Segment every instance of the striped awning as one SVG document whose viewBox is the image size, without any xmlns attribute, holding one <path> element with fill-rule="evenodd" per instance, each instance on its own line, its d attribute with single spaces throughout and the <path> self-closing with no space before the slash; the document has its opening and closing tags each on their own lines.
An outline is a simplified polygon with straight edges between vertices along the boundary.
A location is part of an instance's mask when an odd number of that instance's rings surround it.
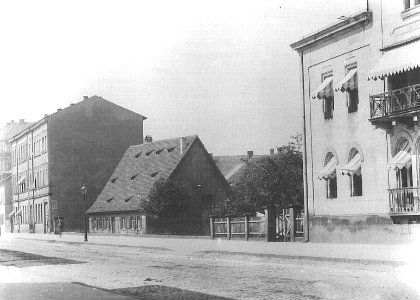
<svg viewBox="0 0 420 300">
<path fill-rule="evenodd" d="M 357 79 L 357 68 L 355 68 L 350 70 L 343 80 L 342 80 L 336 85 L 335 90 L 336 91 L 342 91 L 340 92 L 350 91 L 358 88 Z"/>
<path fill-rule="evenodd" d="M 388 167 L 392 169 L 401 169 L 405 167 L 409 167 L 411 165 L 412 161 L 411 155 L 409 151 L 401 150 L 403 151 L 399 151 L 391 160 L 388 164 Z"/>
<path fill-rule="evenodd" d="M 25 176 L 24 176 L 22 177 L 21 177 L 17 183 L 17 185 L 22 184 L 25 180 Z"/>
<path fill-rule="evenodd" d="M 21 209 L 17 211 L 16 214 L 17 216 L 22 215 L 23 210 Z"/>
<path fill-rule="evenodd" d="M 332 157 L 330 161 L 322 168 L 318 175 L 318 179 L 322 180 L 323 179 L 327 180 L 327 179 L 336 177 L 336 166 L 337 162 L 335 157 Z"/>
<path fill-rule="evenodd" d="M 318 98 L 319 99 L 327 98 L 331 97 L 334 93 L 333 86 L 333 76 L 329 76 L 331 77 L 326 78 L 321 84 L 312 94 L 312 98 L 314 99 Z"/>
<path fill-rule="evenodd" d="M 359 152 L 351 159 L 351 161 L 347 163 L 344 167 L 340 169 L 340 173 L 343 175 L 355 175 L 353 174 L 360 175 L 361 173 L 361 166 L 362 158 Z"/>
<path fill-rule="evenodd" d="M 9 218 L 14 216 L 16 212 L 15 211 L 11 211 L 13 212 L 9 213 Z"/>
<path fill-rule="evenodd" d="M 388 76 L 407 71 L 411 70 L 420 66 L 420 40 L 413 42 L 396 47 L 384 52 L 382 57 L 379 61 L 368 73 L 368 80 L 372 79 L 377 80 L 378 78 L 382 79 Z"/>
</svg>

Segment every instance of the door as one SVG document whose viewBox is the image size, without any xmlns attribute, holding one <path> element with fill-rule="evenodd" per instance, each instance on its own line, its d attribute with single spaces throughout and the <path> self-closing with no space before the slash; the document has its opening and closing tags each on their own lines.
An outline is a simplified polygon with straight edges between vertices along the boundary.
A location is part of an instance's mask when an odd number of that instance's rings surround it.
<svg viewBox="0 0 420 300">
<path fill-rule="evenodd" d="M 113 217 L 111 217 L 111 233 L 115 233 L 115 218 Z"/>
</svg>

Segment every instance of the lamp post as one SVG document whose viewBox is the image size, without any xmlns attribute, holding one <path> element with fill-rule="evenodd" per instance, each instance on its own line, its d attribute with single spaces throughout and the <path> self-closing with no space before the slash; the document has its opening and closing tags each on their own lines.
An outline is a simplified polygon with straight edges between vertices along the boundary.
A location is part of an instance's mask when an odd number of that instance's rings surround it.
<svg viewBox="0 0 420 300">
<path fill-rule="evenodd" d="M 87 188 L 83 185 L 81 189 L 81 192 L 83 196 L 83 202 L 84 224 L 84 241 L 86 242 L 88 241 L 87 236 L 86 216 L 86 200 Z"/>
</svg>

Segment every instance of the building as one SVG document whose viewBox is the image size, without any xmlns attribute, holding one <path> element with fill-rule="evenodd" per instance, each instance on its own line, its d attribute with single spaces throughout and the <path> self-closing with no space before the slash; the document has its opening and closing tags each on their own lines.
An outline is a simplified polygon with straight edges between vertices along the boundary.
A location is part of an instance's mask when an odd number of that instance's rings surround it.
<svg viewBox="0 0 420 300">
<path fill-rule="evenodd" d="M 6 124 L 7 125 L 0 130 L 0 230 L 5 231 L 10 231 L 10 224 L 9 215 L 12 211 L 12 202 L 11 183 L 11 169 L 12 163 L 11 152 L 11 148 L 8 140 L 16 134 L 32 124 L 34 123 L 26 122 L 22 119 L 18 122 L 12 121 Z"/>
<path fill-rule="evenodd" d="M 201 234 L 208 231 L 209 221 L 202 213 L 214 203 L 226 200 L 226 194 L 227 182 L 208 153 L 198 136 L 189 136 L 152 142 L 151 140 L 143 144 L 129 147 L 102 191 L 93 205 L 88 209 L 90 232 L 95 233 L 139 234 L 150 233 L 193 234 Z M 185 189 L 189 196 L 190 204 L 184 215 L 178 217 L 179 223 L 173 224 L 173 228 L 163 228 L 153 223 L 153 217 L 145 214 L 141 208 L 141 203 L 147 199 L 150 190 L 160 178 L 169 179 Z"/>
<path fill-rule="evenodd" d="M 14 230 L 20 232 L 35 232 L 46 233 L 57 229 L 58 218 L 61 218 L 65 231 L 79 231 L 83 226 L 83 218 L 84 212 L 81 188 L 83 184 L 88 190 L 86 197 L 86 207 L 90 206 L 99 194 L 113 170 L 118 163 L 128 146 L 141 143 L 143 139 L 143 121 L 145 117 L 121 107 L 97 96 L 85 97 L 83 101 L 69 106 L 43 118 L 17 134 L 10 140 L 12 155 L 12 177 Z"/>
<path fill-rule="evenodd" d="M 369 1 L 363 11 L 347 17 L 342 17 L 335 23 L 303 38 L 290 46 L 300 55 L 303 105 L 305 157 L 304 161 L 305 187 L 305 202 L 307 214 L 307 239 L 314 241 L 353 242 L 373 242 L 384 243 L 405 241 L 409 239 L 411 228 L 409 224 L 419 222 L 420 209 L 418 200 L 420 173 L 418 116 L 420 109 L 420 3 L 416 0 L 396 1 L 376 1 Z"/>
</svg>

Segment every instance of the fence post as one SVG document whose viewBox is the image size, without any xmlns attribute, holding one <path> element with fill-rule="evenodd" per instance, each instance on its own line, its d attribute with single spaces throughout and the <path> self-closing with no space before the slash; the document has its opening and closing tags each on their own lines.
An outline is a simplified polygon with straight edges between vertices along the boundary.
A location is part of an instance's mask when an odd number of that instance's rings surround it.
<svg viewBox="0 0 420 300">
<path fill-rule="evenodd" d="M 245 237 L 248 242 L 249 238 L 249 220 L 250 214 L 246 213 L 248 214 L 243 215 L 245 216 Z"/>
<path fill-rule="evenodd" d="M 230 221 L 231 215 L 227 215 L 226 217 L 226 221 L 227 235 L 228 240 L 232 239 L 231 238 L 231 230 Z"/>
<path fill-rule="evenodd" d="M 212 238 L 213 240 L 214 238 L 214 221 L 215 217 L 214 216 L 210 216 L 210 234 Z"/>
<path fill-rule="evenodd" d="M 296 213 L 295 206 L 291 206 L 290 209 L 290 224 L 291 228 L 290 233 L 290 240 L 291 242 L 295 242 L 296 226 Z"/>
</svg>

